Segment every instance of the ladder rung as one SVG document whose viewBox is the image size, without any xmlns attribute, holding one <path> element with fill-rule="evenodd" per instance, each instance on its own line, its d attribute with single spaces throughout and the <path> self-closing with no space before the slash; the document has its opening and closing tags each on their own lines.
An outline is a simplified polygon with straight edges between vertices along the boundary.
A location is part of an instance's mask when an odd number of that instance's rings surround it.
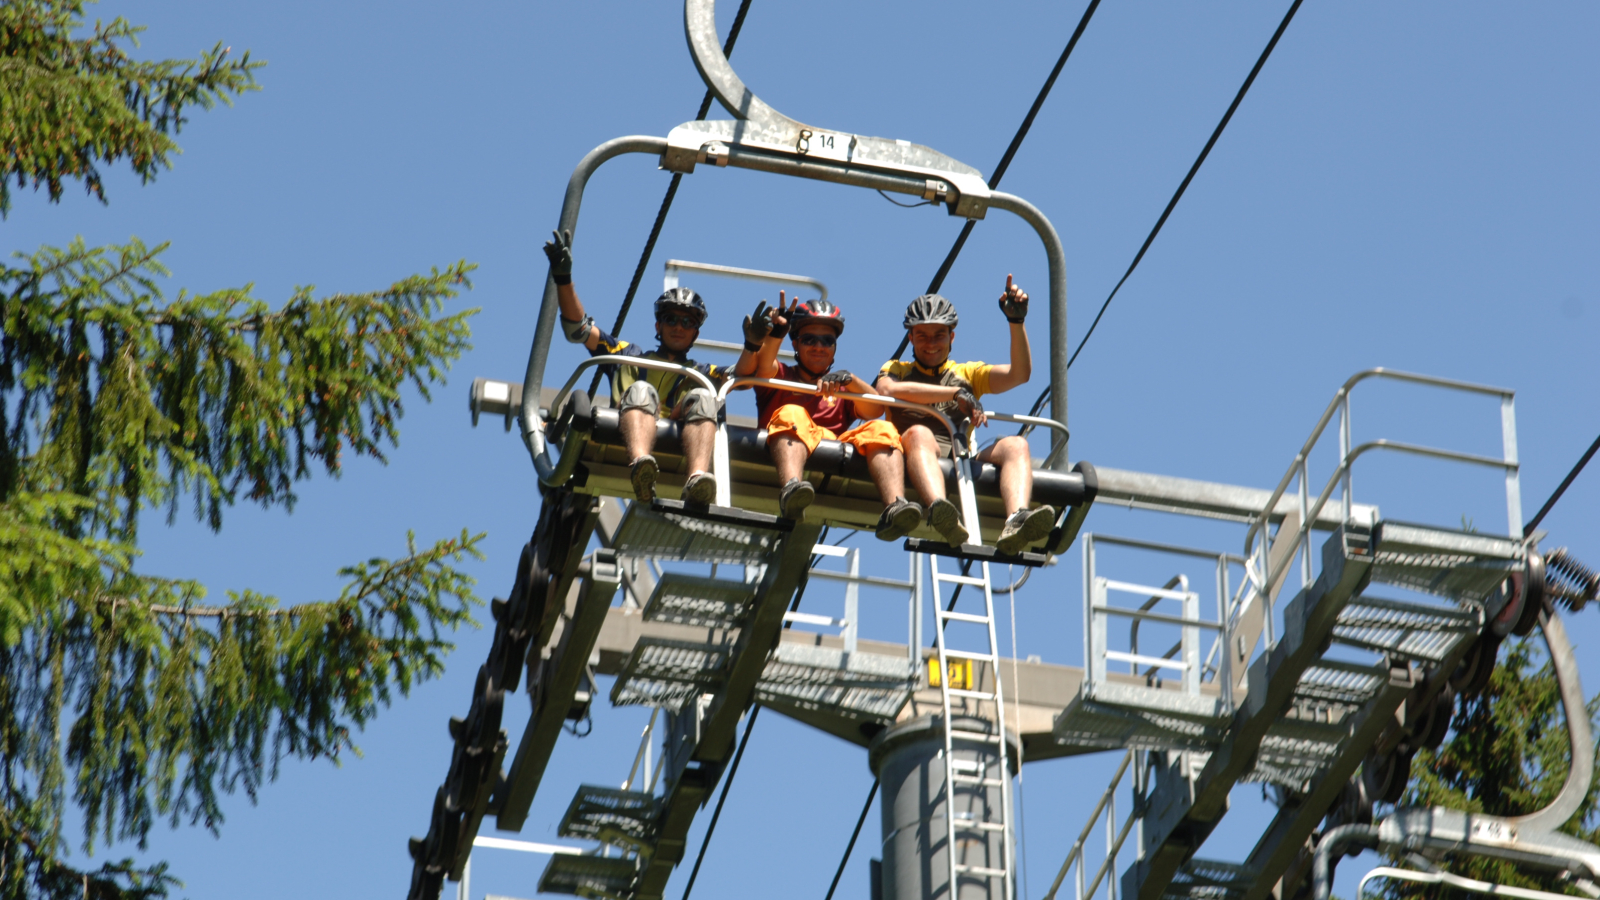
<svg viewBox="0 0 1600 900">
<path fill-rule="evenodd" d="M 961 659 L 979 660 L 994 663 L 996 656 L 992 653 L 985 653 L 973 651 L 966 651 L 946 648 L 942 653 L 947 657 L 953 657 Z"/>
<path fill-rule="evenodd" d="M 998 779 L 988 778 L 983 778 L 958 774 L 954 774 L 952 778 L 955 783 L 960 784 L 976 785 L 988 787 L 998 787 L 1002 786 L 1002 781 Z"/>
<path fill-rule="evenodd" d="M 988 701 L 994 701 L 995 695 L 991 692 L 977 691 L 951 688 L 946 692 L 952 697 L 958 697 Z"/>
<path fill-rule="evenodd" d="M 997 832 L 1007 831 L 1006 827 L 1003 823 L 991 822 L 967 822 L 965 823 L 958 821 L 956 825 L 957 830 Z"/>
<path fill-rule="evenodd" d="M 953 575 L 947 575 L 940 573 L 933 576 L 935 581 L 941 583 L 951 583 L 979 587 L 987 587 L 987 582 L 985 579 L 973 576 Z"/>
<path fill-rule="evenodd" d="M 976 624 L 987 624 L 991 621 L 988 616 L 975 614 L 941 610 L 937 610 L 937 614 L 942 620 L 968 622 Z"/>
<path fill-rule="evenodd" d="M 973 874 L 988 877 L 994 877 L 1005 878 L 1008 874 L 1006 870 L 987 867 L 956 864 L 955 869 L 958 873 Z"/>
<path fill-rule="evenodd" d="M 951 769 L 958 773 L 964 773 L 979 772 L 983 770 L 983 765 L 977 761 L 968 760 L 952 759 L 950 765 Z"/>
<path fill-rule="evenodd" d="M 999 735 L 993 735 L 985 733 L 953 730 L 949 733 L 951 738 L 964 740 L 998 744 L 1000 743 L 1000 739 Z"/>
</svg>

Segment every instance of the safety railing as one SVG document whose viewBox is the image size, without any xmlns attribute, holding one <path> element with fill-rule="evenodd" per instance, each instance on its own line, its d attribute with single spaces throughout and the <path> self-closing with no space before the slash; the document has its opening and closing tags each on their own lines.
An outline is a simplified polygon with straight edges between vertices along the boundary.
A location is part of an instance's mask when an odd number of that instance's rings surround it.
<svg viewBox="0 0 1600 900">
<path fill-rule="evenodd" d="M 1136 751 L 1128 750 L 1099 801 L 1069 852 L 1050 888 L 1044 896 L 1044 900 L 1054 900 L 1069 874 L 1076 870 L 1075 889 L 1075 900 L 1087 900 L 1095 895 L 1109 874 L 1114 877 L 1117 857 L 1136 820 L 1131 814 L 1118 831 L 1117 826 L 1116 795 L 1131 765 L 1134 770 L 1133 790 L 1135 797 L 1142 793 L 1143 766 L 1136 764 Z M 1091 878 L 1088 874 L 1084 853 L 1095 827 L 1104 814 L 1105 822 L 1106 850 L 1103 859 Z M 1115 880 L 1111 884 L 1111 894 L 1115 896 Z"/>
<path fill-rule="evenodd" d="M 1031 415 L 990 412 L 986 411 L 985 416 L 992 421 L 1008 422 L 1033 427 L 1046 427 L 1057 433 L 1049 451 L 1044 458 L 1041 468 L 1048 469 L 1052 468 L 1059 455 L 1064 454 L 1070 437 L 1070 432 L 1065 425 L 1052 419 Z"/>
<path fill-rule="evenodd" d="M 1336 487 L 1342 486 L 1343 521 L 1350 522 L 1353 500 L 1353 462 L 1372 450 L 1384 450 L 1505 470 L 1508 536 L 1519 541 L 1523 535 L 1513 390 L 1378 368 L 1372 368 L 1353 375 L 1338 390 L 1261 512 L 1246 532 L 1244 547 L 1246 555 L 1255 558 L 1265 586 L 1274 585 L 1296 555 L 1300 556 L 1302 580 L 1307 585 L 1313 580 L 1313 556 L 1310 545 L 1311 523 L 1321 514 Z M 1500 397 L 1503 457 L 1497 458 L 1380 439 L 1352 446 L 1351 421 L 1351 392 L 1356 385 L 1374 377 L 1441 388 L 1459 392 Z M 1340 463 L 1314 502 L 1310 501 L 1308 459 L 1337 412 L 1339 416 Z M 1274 540 L 1268 540 L 1268 514 L 1297 480 L 1299 496 L 1298 520 L 1292 533 L 1285 535 L 1282 528 Z M 1272 565 L 1268 545 L 1286 539 L 1297 548 L 1297 554 L 1286 554 L 1277 566 Z"/>
<path fill-rule="evenodd" d="M 1086 690 L 1092 695 L 1097 685 L 1107 681 L 1107 662 L 1127 662 L 1136 675 L 1140 666 L 1147 666 L 1146 678 L 1163 669 L 1181 672 L 1183 693 L 1198 697 L 1208 669 L 1219 688 L 1225 711 L 1233 710 L 1233 654 L 1229 652 L 1236 619 L 1228 567 L 1247 564 L 1244 558 L 1229 554 L 1087 532 L 1081 537 L 1084 579 L 1084 633 Z M 1189 589 L 1188 576 L 1180 574 L 1159 588 L 1104 578 L 1098 573 L 1097 544 L 1106 544 L 1215 562 L 1217 613 L 1216 621 L 1201 620 L 1198 593 Z M 1181 639 L 1172 649 L 1158 656 L 1138 652 L 1138 631 L 1142 621 L 1180 627 Z M 1109 621 L 1112 616 L 1131 620 L 1128 653 L 1109 648 Z M 1138 608 L 1115 606 L 1108 601 L 1111 592 L 1145 595 L 1146 601 Z M 1182 603 L 1180 615 L 1156 611 L 1155 606 L 1164 599 Z M 1217 636 L 1202 662 L 1200 632 L 1211 631 Z"/>
</svg>

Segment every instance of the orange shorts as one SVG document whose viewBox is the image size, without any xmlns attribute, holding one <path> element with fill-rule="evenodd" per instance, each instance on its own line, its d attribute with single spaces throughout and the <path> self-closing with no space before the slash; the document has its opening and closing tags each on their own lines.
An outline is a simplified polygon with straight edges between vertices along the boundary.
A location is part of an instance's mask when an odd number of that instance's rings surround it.
<svg viewBox="0 0 1600 900">
<path fill-rule="evenodd" d="M 899 431 L 883 419 L 867 420 L 839 435 L 828 429 L 816 424 L 803 406 L 788 404 L 779 407 L 775 410 L 767 426 L 769 438 L 782 434 L 791 434 L 805 445 L 809 453 L 814 452 L 822 440 L 835 440 L 852 445 L 862 452 L 885 449 L 903 451 Z"/>
</svg>

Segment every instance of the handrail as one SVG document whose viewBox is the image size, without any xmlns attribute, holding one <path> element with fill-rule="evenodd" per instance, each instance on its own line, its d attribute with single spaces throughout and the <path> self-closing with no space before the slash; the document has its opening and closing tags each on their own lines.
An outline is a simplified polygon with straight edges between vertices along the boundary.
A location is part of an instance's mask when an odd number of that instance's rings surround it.
<svg viewBox="0 0 1600 900">
<path fill-rule="evenodd" d="M 1370 450 L 1384 449 L 1505 469 L 1514 471 L 1520 467 L 1518 463 L 1470 454 L 1460 453 L 1379 439 L 1359 445 L 1351 451 L 1330 478 L 1327 484 L 1307 513 L 1297 525 L 1291 543 L 1300 541 L 1309 531 L 1309 522 L 1314 521 L 1330 498 L 1335 487 L 1350 470 L 1357 459 Z M 1274 570 L 1269 557 L 1265 564 L 1265 584 L 1271 585 L 1283 569 Z M 1250 538 L 1261 523 L 1258 519 L 1247 533 L 1246 553 L 1250 552 Z M 1290 563 L 1290 557 L 1286 556 L 1281 565 L 1287 567 Z"/>
<path fill-rule="evenodd" d="M 524 440 L 537 467 L 543 449 L 542 430 L 538 415 L 538 400 L 558 313 L 557 287 L 552 276 L 547 276 L 524 377 L 521 414 Z M 573 231 L 576 238 L 577 224 L 583 196 L 588 180 L 599 167 L 616 156 L 631 153 L 663 154 L 667 148 L 666 138 L 635 135 L 612 139 L 597 146 L 582 158 L 569 178 L 556 230 Z"/>
<path fill-rule="evenodd" d="M 550 409 L 552 415 L 558 415 L 567 396 L 575 386 L 580 374 L 588 368 L 598 365 L 615 365 L 665 371 L 675 371 L 698 380 L 706 389 L 715 393 L 718 387 L 708 376 L 691 366 L 646 358 L 609 354 L 604 354 L 591 357 L 578 365 L 552 401 Z M 617 403 L 622 400 L 618 396 Z"/>
<path fill-rule="evenodd" d="M 1485 882 L 1459 876 L 1446 872 L 1421 872 L 1393 867 L 1381 866 L 1369 871 L 1359 882 L 1357 896 L 1358 900 L 1367 896 L 1367 884 L 1375 878 L 1385 878 L 1422 884 L 1443 885 L 1474 893 L 1525 900 L 1563 900 L 1571 895 Z"/>
<path fill-rule="evenodd" d="M 1081 870 L 1081 856 L 1090 834 L 1106 807 L 1110 802 L 1130 764 L 1134 760 L 1136 751 L 1129 749 L 1126 753 L 1110 784 L 1090 816 L 1086 825 L 1067 856 L 1051 887 L 1044 896 L 1043 900 L 1054 900 L 1074 861 L 1079 861 Z"/>
<path fill-rule="evenodd" d="M 1254 555 L 1253 545 L 1259 533 L 1264 543 L 1269 513 L 1274 510 L 1296 475 L 1300 474 L 1303 511 L 1291 542 L 1301 542 L 1309 532 L 1309 523 L 1316 520 L 1339 481 L 1345 479 L 1347 509 L 1351 502 L 1348 477 L 1355 460 L 1369 450 L 1383 449 L 1506 469 L 1508 475 L 1508 506 L 1519 497 L 1513 480 L 1520 467 L 1516 459 L 1514 434 L 1509 431 L 1502 433 L 1507 457 L 1499 459 L 1380 439 L 1350 448 L 1348 400 L 1354 387 L 1369 378 L 1383 378 L 1502 398 L 1502 430 L 1514 428 L 1513 420 L 1506 408 L 1514 396 L 1514 390 L 1376 367 L 1353 374 L 1339 388 L 1264 507 L 1262 513 L 1247 529 L 1243 549 L 1246 555 Z M 1343 412 L 1341 429 L 1342 459 L 1333 476 L 1314 504 L 1306 509 L 1306 462 L 1337 410 Z M 1265 563 L 1264 584 L 1271 586 L 1283 570 L 1274 571 L 1269 558 Z M 1513 521 L 1511 528 L 1515 537 L 1521 521 Z M 1516 510 L 1509 510 L 1511 519 L 1520 520 Z M 1281 566 L 1288 567 L 1291 558 L 1286 556 Z"/>
<path fill-rule="evenodd" d="M 1064 454 L 1070 438 L 1070 430 L 1063 424 L 1053 419 L 1031 415 L 991 412 L 985 411 L 985 417 L 991 420 L 1009 422 L 1037 427 L 1046 427 L 1058 432 L 1060 436 L 1052 445 L 1044 458 L 1041 468 L 1052 469 L 1058 455 Z"/>
<path fill-rule="evenodd" d="M 701 382 L 706 389 L 715 391 L 716 385 L 703 373 L 689 366 L 646 358 L 607 354 L 590 357 L 579 364 L 554 398 L 550 406 L 551 416 L 558 416 L 582 373 L 595 365 L 619 365 L 640 368 L 679 372 Z M 525 392 L 523 402 L 524 432 L 540 481 L 548 485 L 556 486 L 570 475 L 571 460 L 566 467 L 558 462 L 565 454 L 558 451 L 556 460 L 552 460 L 543 422 L 539 418 L 537 398 L 530 402 Z M 530 407 L 534 410 L 530 415 L 527 411 Z"/>
</svg>

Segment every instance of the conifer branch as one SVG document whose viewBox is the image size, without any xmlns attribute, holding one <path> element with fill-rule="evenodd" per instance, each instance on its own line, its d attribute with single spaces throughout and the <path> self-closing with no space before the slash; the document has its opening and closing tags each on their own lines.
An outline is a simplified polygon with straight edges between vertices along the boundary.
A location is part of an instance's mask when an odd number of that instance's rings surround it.
<svg viewBox="0 0 1600 900">
<path fill-rule="evenodd" d="M 178 148 L 171 136 L 181 131 L 188 107 L 212 108 L 218 101 L 231 106 L 233 96 L 259 89 L 254 73 L 263 63 L 251 61 L 248 51 L 237 59 L 220 43 L 192 60 L 135 61 L 128 55 L 142 29 L 119 17 L 108 23 L 96 22 L 90 34 L 78 36 L 84 27 L 85 0 L 13 0 L 0 6 L 0 107 L 7 111 L 0 123 L 0 218 L 11 209 L 9 185 L 45 187 L 52 202 L 59 202 L 67 179 L 81 179 L 89 195 L 105 203 L 104 185 L 98 166 L 126 160 L 145 183 L 171 165 L 171 156 Z"/>
</svg>

